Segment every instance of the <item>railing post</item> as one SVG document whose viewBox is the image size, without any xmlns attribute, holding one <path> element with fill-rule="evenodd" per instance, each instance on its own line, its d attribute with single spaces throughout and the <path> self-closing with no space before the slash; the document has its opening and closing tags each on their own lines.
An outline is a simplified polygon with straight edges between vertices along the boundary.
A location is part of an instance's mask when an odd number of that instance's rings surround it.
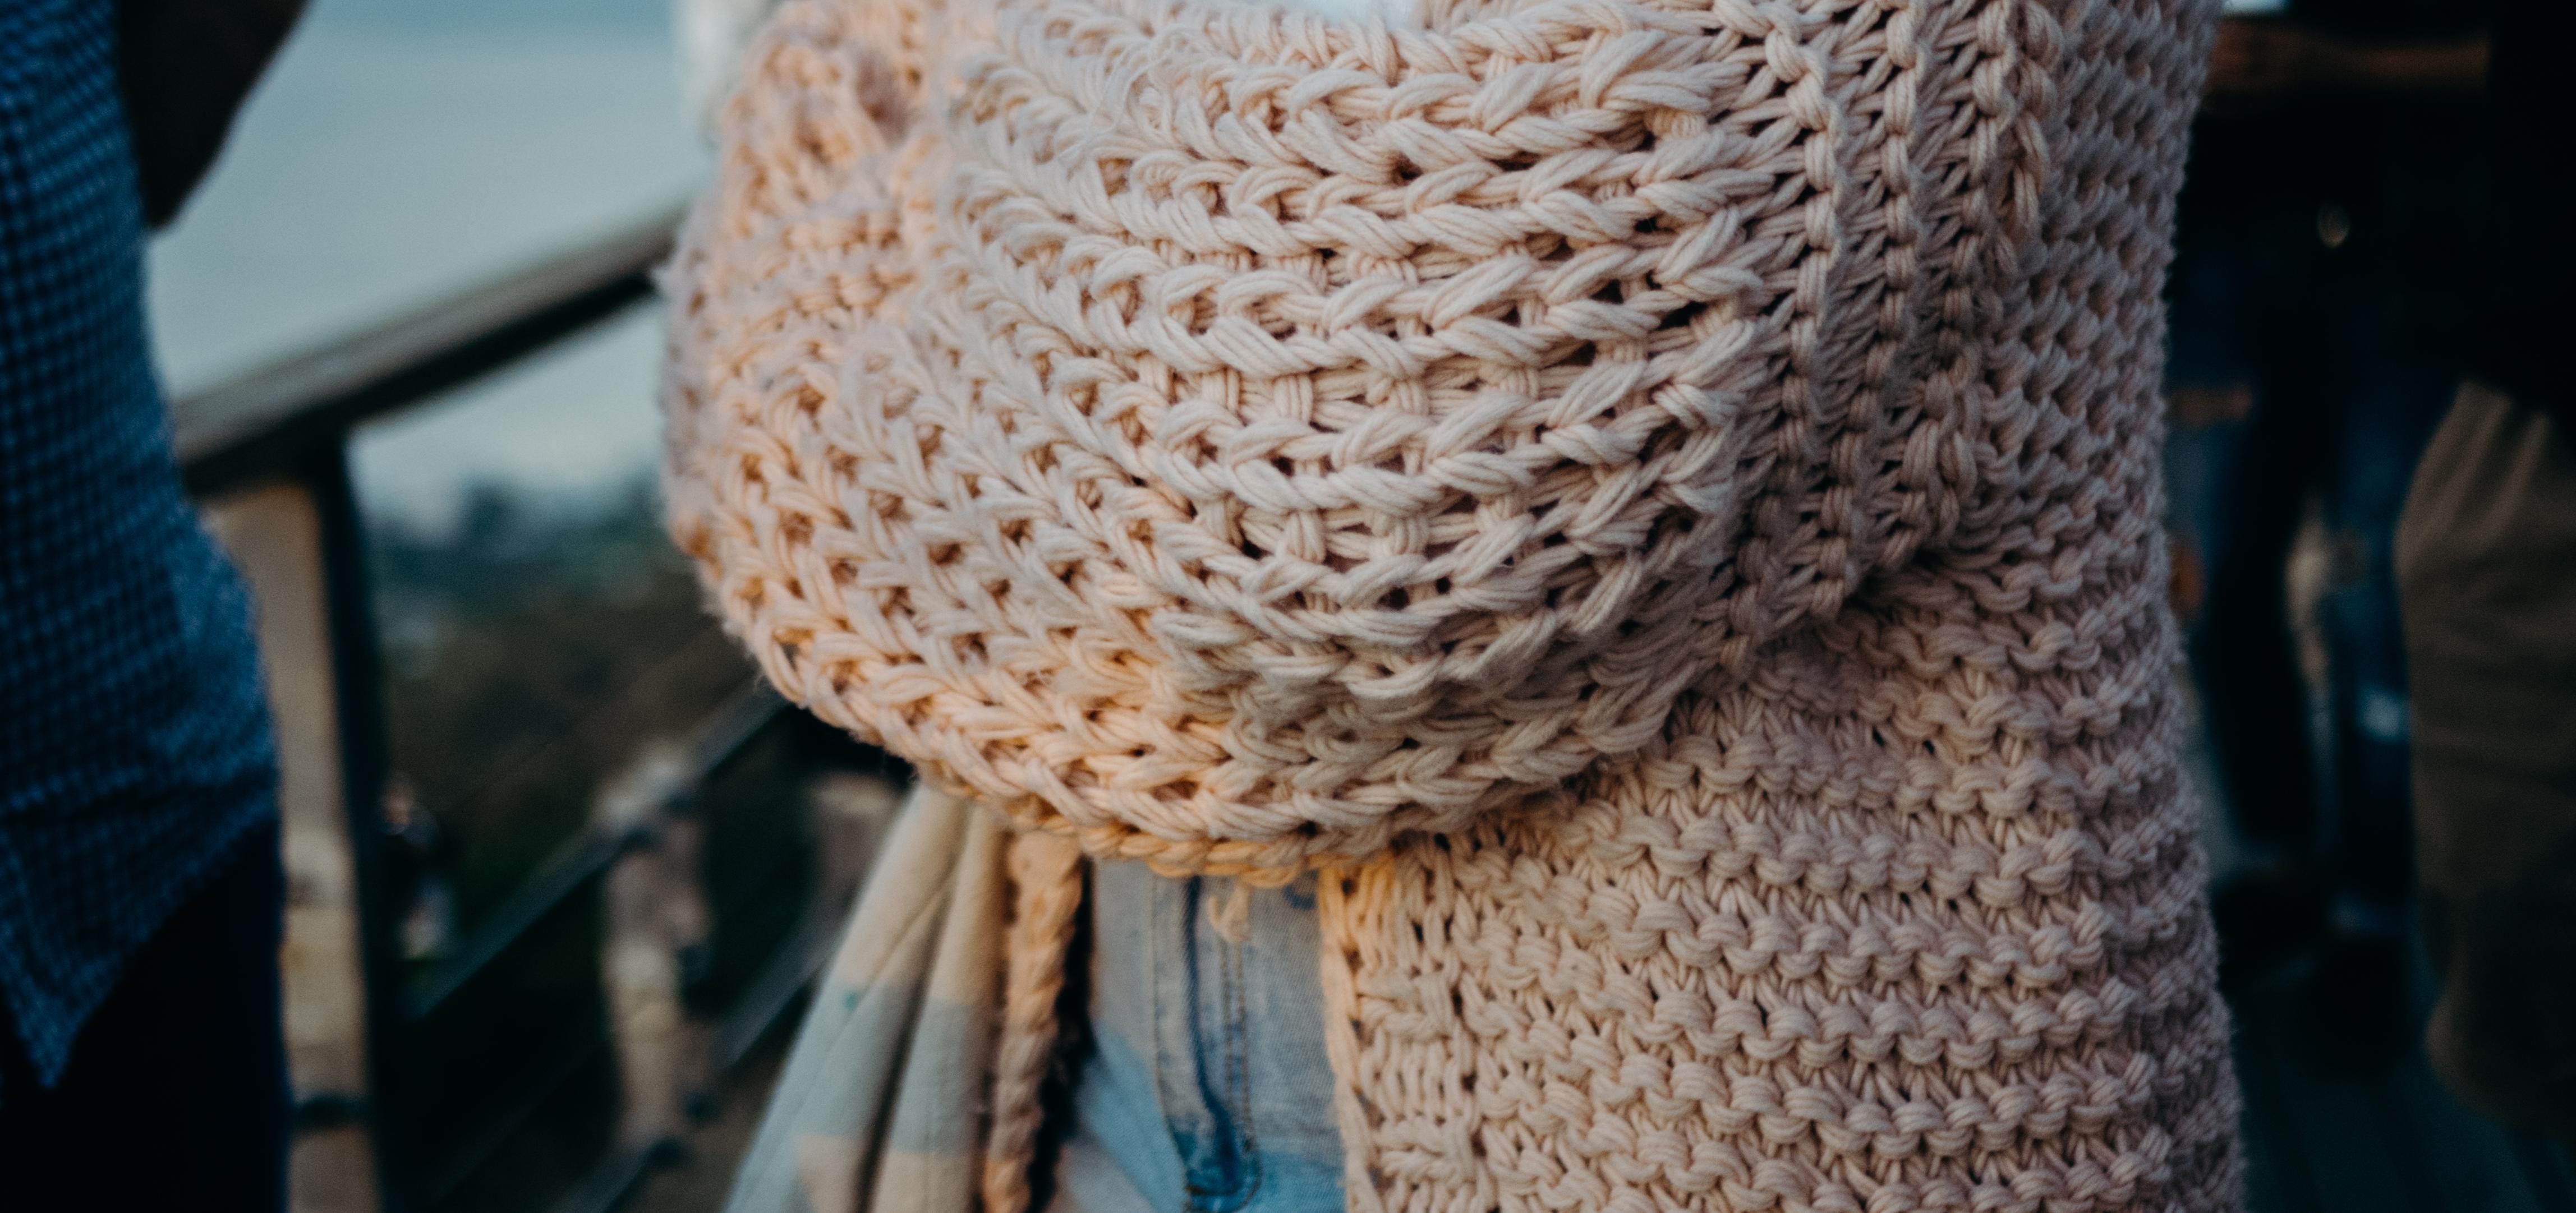
<svg viewBox="0 0 2576 1213">
<path fill-rule="evenodd" d="M 378 642 L 363 528 L 344 440 L 317 450 L 302 478 L 312 495 L 318 520 L 345 814 L 356 890 L 360 961 L 365 990 L 369 1098 L 366 1109 L 375 1145 L 377 1180 L 382 1213 L 408 1213 L 413 1142 L 406 1123 L 408 1019 L 400 935 L 403 907 L 397 904 L 383 804 L 390 761 Z"/>
<path fill-rule="evenodd" d="M 288 932 L 281 958 L 289 984 L 287 1033 L 299 1089 L 296 1148 L 325 1151 L 294 1166 L 299 1203 L 334 1213 L 408 1213 L 406 1125 L 402 1123 L 404 1014 L 398 907 L 386 863 L 383 799 L 387 769 L 387 736 L 363 536 L 343 447 L 318 449 L 275 480 L 241 488 L 208 503 L 207 524 L 226 546 L 259 602 L 258 627 L 279 743 L 282 842 L 289 880 Z M 354 1120 L 360 1123 L 355 1137 L 326 1139 Z"/>
<path fill-rule="evenodd" d="M 627 773 L 608 786 L 594 804 L 594 829 L 603 834 L 638 839 L 606 876 L 607 921 L 601 964 L 622 1088 L 620 1148 L 650 1155 L 668 1149 L 686 1137 L 690 1102 L 707 1085 L 707 1028 L 689 1013 L 684 994 L 689 956 L 707 948 L 712 921 L 698 876 L 701 827 L 695 816 L 671 811 L 691 790 L 695 778 L 683 746 L 664 744 L 647 747 Z"/>
<path fill-rule="evenodd" d="M 290 1155 L 290 1188 L 297 1213 L 377 1213 L 382 1208 L 374 1166 L 375 1146 L 362 1118 L 369 1101 L 367 1039 L 356 877 L 346 820 L 324 550 L 312 486 L 288 479 L 237 490 L 205 503 L 205 524 L 224 545 L 259 603 L 256 625 L 278 745 L 281 841 L 287 884 L 286 928 L 280 958 L 285 997 L 285 1032 L 297 1109 Z"/>
</svg>

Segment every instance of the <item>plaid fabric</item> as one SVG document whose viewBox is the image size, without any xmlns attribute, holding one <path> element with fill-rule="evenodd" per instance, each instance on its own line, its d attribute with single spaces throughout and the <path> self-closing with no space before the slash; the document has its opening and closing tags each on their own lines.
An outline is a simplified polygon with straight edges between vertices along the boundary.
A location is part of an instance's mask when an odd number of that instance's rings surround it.
<svg viewBox="0 0 2576 1213">
<path fill-rule="evenodd" d="M 273 815 L 273 754 L 243 588 L 200 526 L 177 481 L 141 306 L 143 237 L 134 166 L 116 84 L 113 0 L 0 1 L 0 998 L 40 1080 L 59 1075 L 81 1022 L 113 985 L 122 961 L 225 856 L 229 843 Z"/>
<path fill-rule="evenodd" d="M 975 1207 L 980 1168 L 982 1100 L 991 1065 L 1010 895 L 999 816 L 918 784 L 879 852 L 835 959 L 823 977 L 759 1128 L 739 1168 L 723 1213 L 954 1213 Z"/>
</svg>

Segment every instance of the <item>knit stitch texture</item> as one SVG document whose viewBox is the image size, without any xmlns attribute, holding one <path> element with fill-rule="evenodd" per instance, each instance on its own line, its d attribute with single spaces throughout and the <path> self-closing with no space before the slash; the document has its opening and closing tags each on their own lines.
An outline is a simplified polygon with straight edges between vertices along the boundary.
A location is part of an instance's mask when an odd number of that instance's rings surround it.
<svg viewBox="0 0 2576 1213">
<path fill-rule="evenodd" d="M 1272 878 L 1320 868 L 1329 1026 L 1354 1209 L 2215 1210 L 2236 1205 L 2235 1100 L 2188 793 L 2159 532 L 2160 277 L 2212 6 L 2171 0 L 1429 0 L 1416 29 L 1155 0 L 793 0 L 759 39 L 724 121 L 724 166 L 671 267 L 670 522 L 725 617 L 785 694 L 1033 830 L 1163 869 Z M 1024 1100 L 1047 957 L 1060 957 L 1066 895 L 1023 895 L 1051 908 L 1014 959 L 1004 1049 Z M 1033 1135 L 1006 1115 L 1000 1172 Z"/>
</svg>

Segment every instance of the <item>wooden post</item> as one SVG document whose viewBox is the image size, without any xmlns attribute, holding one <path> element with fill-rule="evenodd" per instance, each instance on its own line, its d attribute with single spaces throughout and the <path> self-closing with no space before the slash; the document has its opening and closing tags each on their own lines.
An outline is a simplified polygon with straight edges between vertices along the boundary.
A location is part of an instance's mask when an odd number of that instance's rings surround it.
<svg viewBox="0 0 2576 1213">
<path fill-rule="evenodd" d="M 319 514 L 311 494 L 299 484 L 279 483 L 230 494 L 208 504 L 207 526 L 228 550 L 258 600 L 258 636 L 278 738 L 283 848 L 288 900 L 282 952 L 284 1016 L 292 1086 L 302 1107 L 364 1108 L 369 1100 L 366 1015 L 356 882 L 342 789 L 344 784 Z M 294 1213 L 376 1213 L 380 1208 L 372 1133 L 362 1116 L 299 1127 L 290 1152 L 290 1206 Z"/>
</svg>

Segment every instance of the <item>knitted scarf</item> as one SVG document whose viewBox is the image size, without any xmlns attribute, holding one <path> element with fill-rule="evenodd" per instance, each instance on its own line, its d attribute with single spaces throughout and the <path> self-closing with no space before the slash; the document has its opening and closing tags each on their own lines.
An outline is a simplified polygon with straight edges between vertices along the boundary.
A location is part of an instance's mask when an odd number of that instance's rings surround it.
<svg viewBox="0 0 2576 1213">
<path fill-rule="evenodd" d="M 2213 1210 L 2236 1204 L 2235 1096 L 2188 793 L 2159 523 L 2160 274 L 2213 5 L 2154 0 L 1428 0 L 1415 29 L 1165 0 L 792 0 L 759 38 L 723 120 L 721 171 L 670 268 L 670 525 L 725 618 L 784 694 L 1039 836 L 1177 871 L 1273 880 L 1320 871 L 1324 978 L 1352 1210 Z M 995 1213 L 1020 1206 L 1070 913 L 1014 933 L 984 1197 Z M 1078 893 L 1079 865 L 1049 861 L 1045 878 Z"/>
</svg>

